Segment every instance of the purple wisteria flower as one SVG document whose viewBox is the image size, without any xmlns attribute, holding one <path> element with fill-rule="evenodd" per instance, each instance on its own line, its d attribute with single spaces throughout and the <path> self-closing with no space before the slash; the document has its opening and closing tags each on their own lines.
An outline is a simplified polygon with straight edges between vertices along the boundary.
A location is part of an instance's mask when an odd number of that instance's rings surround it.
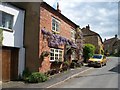
<svg viewBox="0 0 120 90">
<path fill-rule="evenodd" d="M 43 29 L 41 30 L 43 34 L 47 34 L 47 31 Z"/>
</svg>

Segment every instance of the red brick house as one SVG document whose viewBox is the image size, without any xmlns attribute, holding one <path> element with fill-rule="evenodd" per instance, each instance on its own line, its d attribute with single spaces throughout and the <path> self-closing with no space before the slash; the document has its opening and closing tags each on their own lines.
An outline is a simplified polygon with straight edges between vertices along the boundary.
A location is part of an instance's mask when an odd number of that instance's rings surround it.
<svg viewBox="0 0 120 90">
<path fill-rule="evenodd" d="M 76 59 L 78 57 L 75 54 L 77 48 L 81 46 L 81 48 L 78 50 L 82 52 L 82 46 L 81 38 L 80 40 L 76 39 L 75 37 L 76 33 L 76 29 L 80 27 L 73 22 L 63 15 L 62 16 L 60 9 L 59 11 L 59 6 L 57 6 L 57 10 L 54 9 L 50 6 L 44 2 L 45 3 L 41 3 L 40 8 L 40 34 L 39 53 L 39 58 L 43 52 L 46 51 L 50 52 L 50 55 L 44 58 L 44 59 L 41 63 L 41 67 L 38 69 L 42 72 L 45 72 L 51 69 L 58 68 L 62 68 L 62 64 L 55 65 L 54 63 L 57 59 L 58 62 L 61 61 L 63 62 L 67 60 L 70 63 L 72 59 Z M 82 37 L 80 29 L 79 31 L 80 35 L 78 36 Z M 77 41 L 78 40 L 78 42 L 80 42 L 79 46 L 77 46 Z M 73 54 L 71 51 L 73 48 Z"/>
<path fill-rule="evenodd" d="M 24 39 L 25 55 L 25 67 L 29 69 L 31 72 L 38 71 L 42 72 L 46 72 L 51 69 L 58 68 L 62 68 L 62 63 L 60 64 L 55 64 L 56 60 L 58 62 L 64 62 L 65 60 L 69 62 L 69 63 L 73 60 L 81 60 L 82 52 L 82 34 L 81 30 L 78 25 L 77 25 L 69 19 L 63 15 L 59 9 L 59 5 L 57 6 L 57 10 L 53 8 L 45 2 L 31 2 L 27 3 L 25 2 L 23 3 L 17 2 L 15 3 L 11 3 L 14 5 L 25 10 L 25 25 Z"/>
</svg>

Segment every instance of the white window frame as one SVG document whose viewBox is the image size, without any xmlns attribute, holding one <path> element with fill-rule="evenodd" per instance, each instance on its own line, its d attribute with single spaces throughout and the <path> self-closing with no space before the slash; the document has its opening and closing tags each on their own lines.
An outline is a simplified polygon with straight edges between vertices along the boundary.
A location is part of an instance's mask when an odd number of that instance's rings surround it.
<svg viewBox="0 0 120 90">
<path fill-rule="evenodd" d="M 72 53 L 71 59 L 74 60 L 76 59 L 76 55 L 74 50 Z"/>
<path fill-rule="evenodd" d="M 63 57 L 63 50 L 60 49 L 50 48 L 50 61 L 57 61 L 58 60 L 61 58 L 61 61 Z M 51 53 L 53 49 L 53 56 L 51 56 Z M 57 60 L 55 55 L 59 55 L 58 56 L 57 58 L 58 58 Z M 51 60 L 51 57 L 53 57 L 53 59 Z M 61 53 L 61 57 L 60 56 L 60 51 Z M 58 52 L 55 51 L 58 50 Z"/>
<path fill-rule="evenodd" d="M 2 16 L 0 18 L 2 18 L 2 23 L 1 21 L 2 26 L 0 26 L 1 29 L 6 30 L 12 31 L 14 20 L 14 15 L 10 14 L 0 10 L 0 11 L 2 14 Z M 13 16 L 12 17 L 11 27 L 9 29 L 10 24 L 10 22 L 8 27 L 3 26 L 3 13 L 7 15 Z"/>
<path fill-rule="evenodd" d="M 57 19 L 53 17 L 52 18 L 52 27 L 51 27 L 53 32 L 60 32 L 60 21 Z M 53 27 L 53 20 L 55 20 L 55 28 L 54 26 L 55 30 L 54 31 Z M 58 26 L 57 28 L 57 24 L 58 22 Z M 57 31 L 57 29 L 58 29 L 58 30 Z"/>
<path fill-rule="evenodd" d="M 71 32 L 71 38 L 75 43 L 75 30 L 72 29 Z"/>
</svg>

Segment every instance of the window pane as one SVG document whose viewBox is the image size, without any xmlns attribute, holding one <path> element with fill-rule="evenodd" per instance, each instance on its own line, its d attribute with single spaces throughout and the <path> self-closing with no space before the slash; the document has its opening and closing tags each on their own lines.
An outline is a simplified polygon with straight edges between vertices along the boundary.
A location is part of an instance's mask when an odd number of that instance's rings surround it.
<svg viewBox="0 0 120 90">
<path fill-rule="evenodd" d="M 59 51 L 60 54 L 62 54 L 62 51 Z"/>
<path fill-rule="evenodd" d="M 54 49 L 51 49 L 51 53 L 54 53 Z"/>
<path fill-rule="evenodd" d="M 55 23 L 55 19 L 52 19 L 52 23 Z"/>
<path fill-rule="evenodd" d="M 59 21 L 58 23 L 57 19 L 53 18 L 52 21 L 52 30 L 55 31 L 59 31 Z"/>
<path fill-rule="evenodd" d="M 50 57 L 50 60 L 54 60 L 54 57 Z"/>
<path fill-rule="evenodd" d="M 54 53 L 50 53 L 51 56 L 54 56 Z"/>
<path fill-rule="evenodd" d="M 62 61 L 62 58 L 59 58 L 60 61 Z"/>
<path fill-rule="evenodd" d="M 55 57 L 55 60 L 58 60 L 58 57 Z"/>
<path fill-rule="evenodd" d="M 7 28 L 12 29 L 13 23 L 13 15 L 8 14 L 4 12 L 2 12 L 2 27 L 3 27 Z"/>
<path fill-rule="evenodd" d="M 58 57 L 58 54 L 56 54 L 54 55 Z"/>
<path fill-rule="evenodd" d="M 56 31 L 55 30 L 55 27 L 53 25 L 52 30 Z"/>
<path fill-rule="evenodd" d="M 58 50 L 56 48 L 55 52 L 58 53 Z"/>
</svg>

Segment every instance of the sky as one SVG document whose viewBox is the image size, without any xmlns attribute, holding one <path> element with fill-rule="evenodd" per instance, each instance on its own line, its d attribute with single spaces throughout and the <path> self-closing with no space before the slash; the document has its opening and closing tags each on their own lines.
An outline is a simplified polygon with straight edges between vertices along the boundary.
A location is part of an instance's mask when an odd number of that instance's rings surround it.
<svg viewBox="0 0 120 90">
<path fill-rule="evenodd" d="M 82 28 L 88 25 L 88 24 L 90 25 L 90 29 L 95 32 L 96 32 L 101 35 L 103 42 L 105 38 L 107 39 L 111 38 L 115 36 L 115 34 L 118 34 L 118 2 L 114 0 L 114 2 L 110 0 L 106 2 L 101 0 L 97 0 L 97 2 L 93 0 L 92 1 L 91 3 L 90 0 L 88 0 L 85 2 L 82 0 L 43 0 L 46 2 L 54 8 L 56 9 L 57 2 L 59 2 L 60 9 L 62 14 L 64 15 Z"/>
</svg>

